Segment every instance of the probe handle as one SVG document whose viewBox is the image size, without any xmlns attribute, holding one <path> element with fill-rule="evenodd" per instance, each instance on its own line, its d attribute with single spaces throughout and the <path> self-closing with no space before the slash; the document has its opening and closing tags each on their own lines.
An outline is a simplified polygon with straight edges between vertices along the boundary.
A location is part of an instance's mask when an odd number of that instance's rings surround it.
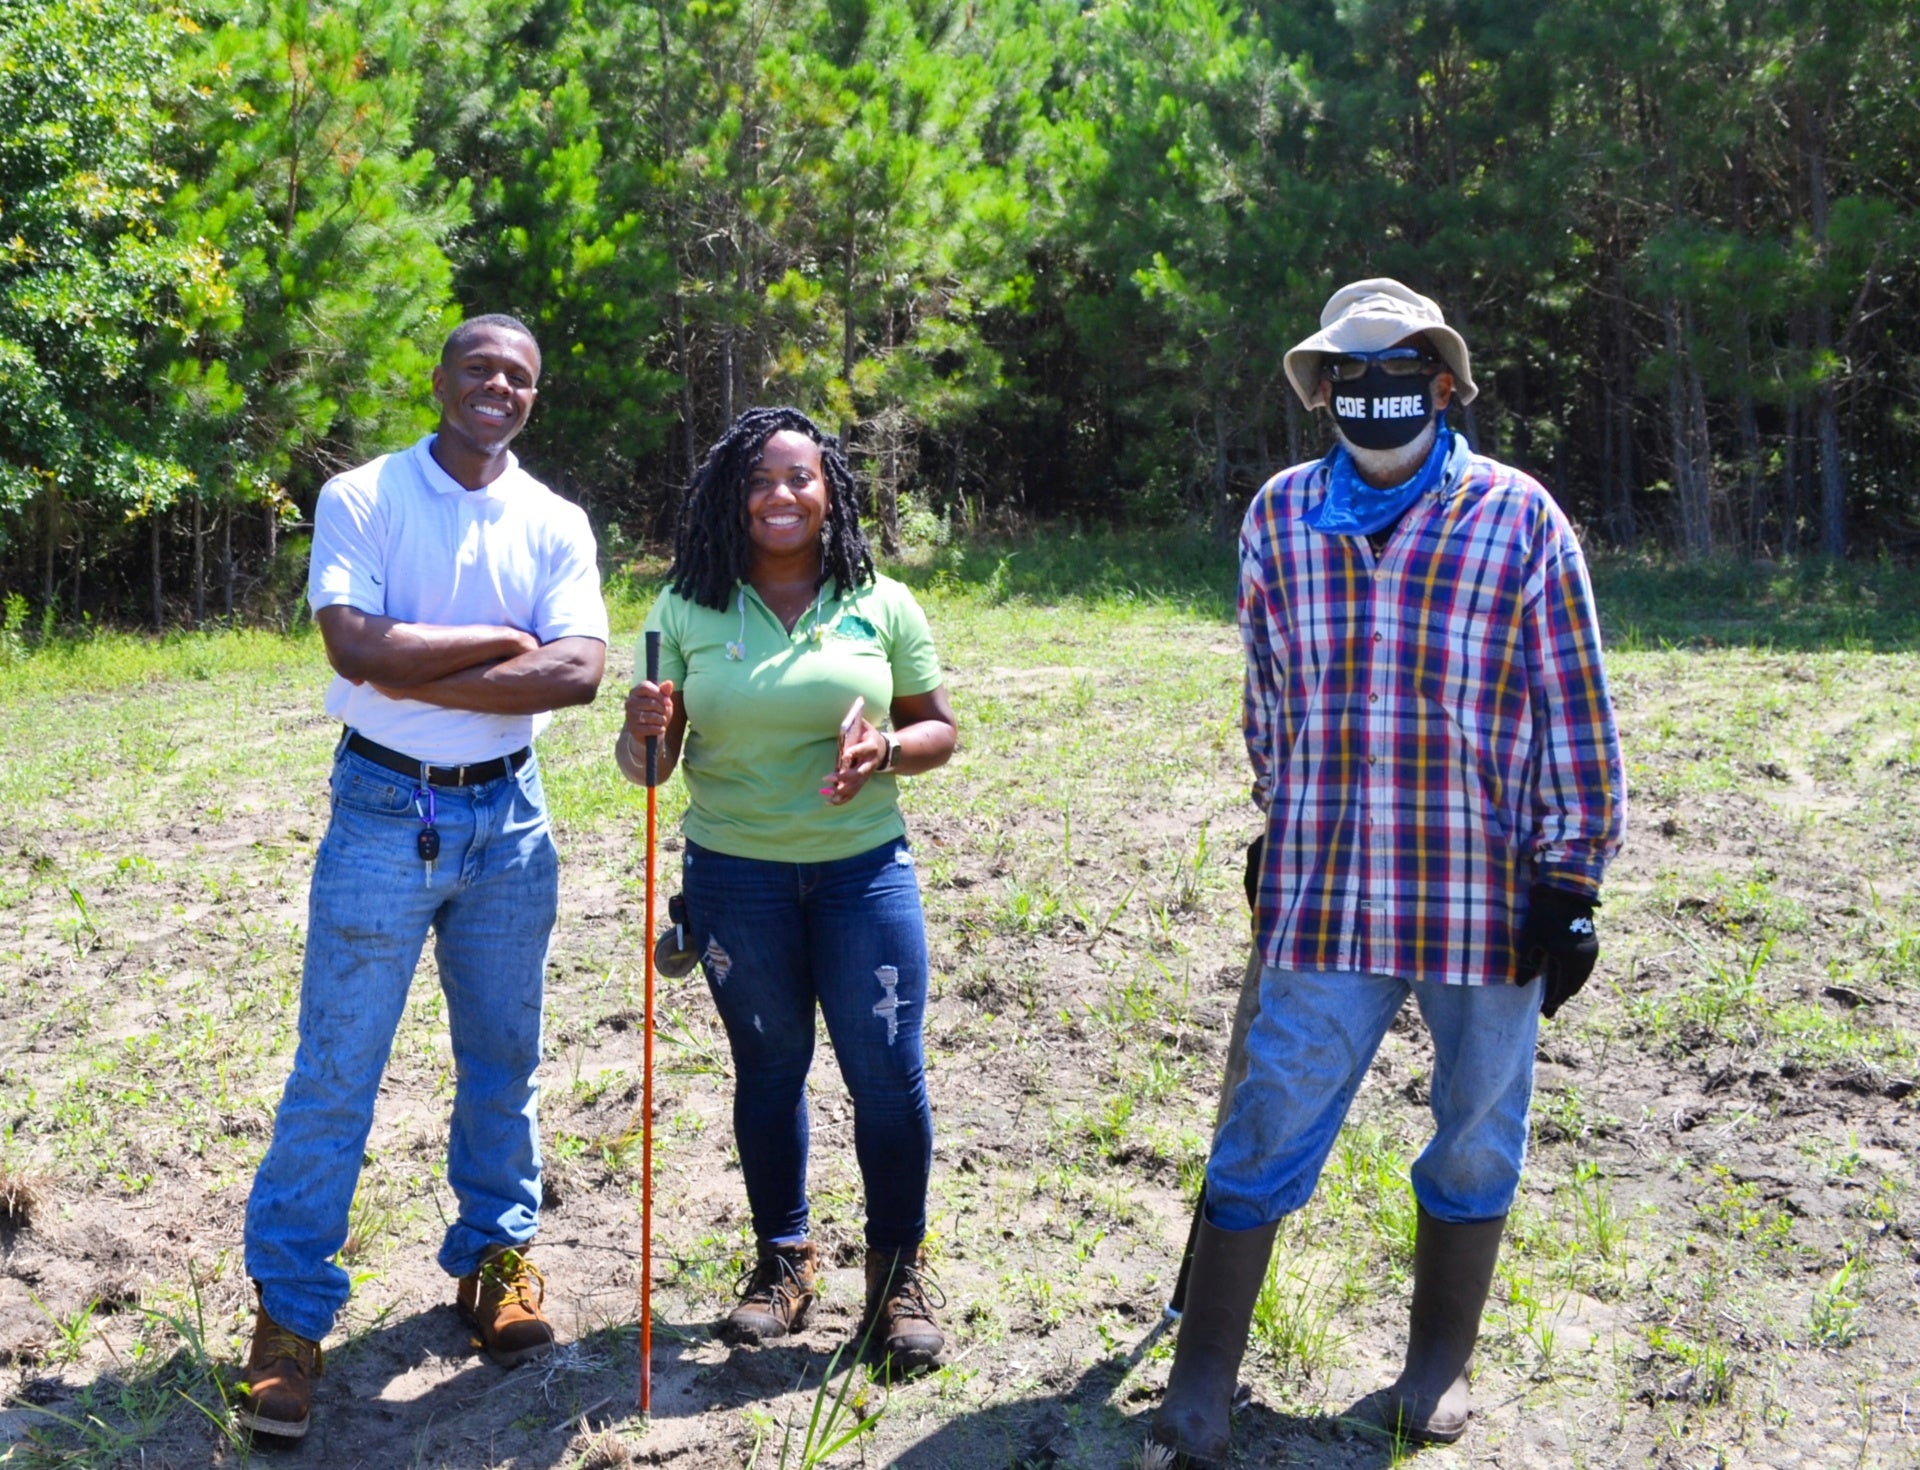
<svg viewBox="0 0 1920 1470">
<path fill-rule="evenodd" d="M 649 630 L 644 635 L 646 678 L 648 682 L 658 685 L 659 673 L 661 633 Z M 651 788 L 658 785 L 658 737 L 650 736 L 646 739 L 645 762 L 646 785 Z"/>
</svg>

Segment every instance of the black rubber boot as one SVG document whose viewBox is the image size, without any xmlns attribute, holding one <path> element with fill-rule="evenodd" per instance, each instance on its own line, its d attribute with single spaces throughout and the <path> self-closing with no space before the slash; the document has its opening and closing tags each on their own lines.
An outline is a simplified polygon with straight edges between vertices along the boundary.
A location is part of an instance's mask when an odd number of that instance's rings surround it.
<svg viewBox="0 0 1920 1470">
<path fill-rule="evenodd" d="M 1469 1418 L 1469 1365 L 1498 1255 L 1505 1217 L 1456 1225 L 1437 1220 L 1421 1209 L 1418 1216 L 1408 1350 L 1401 1377 L 1381 1395 L 1381 1423 L 1411 1443 L 1453 1443 L 1464 1434 Z"/>
<path fill-rule="evenodd" d="M 1153 1441 L 1185 1457 L 1183 1462 L 1200 1470 L 1222 1470 L 1230 1445 L 1230 1411 L 1254 1306 L 1264 1280 L 1278 1222 L 1243 1231 L 1224 1231 L 1203 1219 L 1198 1222 L 1185 1309 L 1181 1319 L 1173 1367 L 1150 1433 Z"/>
</svg>

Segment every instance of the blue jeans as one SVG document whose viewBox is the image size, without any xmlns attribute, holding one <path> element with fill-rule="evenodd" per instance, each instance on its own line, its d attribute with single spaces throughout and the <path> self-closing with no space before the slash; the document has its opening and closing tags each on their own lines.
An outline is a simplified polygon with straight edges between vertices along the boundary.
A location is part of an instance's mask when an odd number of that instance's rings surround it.
<svg viewBox="0 0 1920 1470">
<path fill-rule="evenodd" d="M 1524 1162 L 1540 1001 L 1540 984 L 1456 986 L 1345 972 L 1267 970 L 1261 976 L 1260 1009 L 1247 1035 L 1248 1072 L 1214 1145 L 1206 1174 L 1207 1218 L 1221 1229 L 1244 1230 L 1274 1222 L 1308 1202 L 1345 1116 L 1383 1036 L 1411 991 L 1435 1043 L 1431 1104 L 1437 1131 L 1412 1168 L 1413 1193 L 1427 1213 L 1449 1224 L 1488 1220 L 1508 1213 Z"/>
<path fill-rule="evenodd" d="M 421 824 L 412 804 L 413 781 L 342 749 L 336 755 L 331 784 L 332 816 L 317 857 L 311 887 L 296 1057 L 247 1207 L 244 1260 L 272 1320 L 306 1338 L 322 1339 L 349 1295 L 349 1277 L 333 1259 L 347 1239 L 349 1214 L 380 1081 L 426 935 L 432 929 L 457 1074 L 446 1173 L 459 1207 L 438 1255 L 450 1275 L 469 1274 L 490 1245 L 523 1245 L 534 1235 L 541 1195 L 534 1073 L 540 1059 L 544 965 L 557 907 L 558 865 L 535 758 L 513 776 L 466 788 L 432 787 L 441 846 L 431 883 L 415 845 Z"/>
<path fill-rule="evenodd" d="M 798 1240 L 808 1233 L 807 1170 L 809 1139 L 806 1081 L 815 1045 L 815 1006 L 820 1009 L 854 1108 L 856 1153 L 866 1191 L 866 1244 L 878 1250 L 916 1249 L 924 1235 L 933 1125 L 924 1079 L 922 1035 L 928 975 L 922 911 L 912 857 L 902 838 L 850 858 L 813 865 L 775 862 L 719 854 L 688 841 L 682 865 L 690 944 L 700 951 L 709 988 L 729 1038 L 735 1068 L 734 1127 L 756 1235 L 762 1241 Z"/>
</svg>

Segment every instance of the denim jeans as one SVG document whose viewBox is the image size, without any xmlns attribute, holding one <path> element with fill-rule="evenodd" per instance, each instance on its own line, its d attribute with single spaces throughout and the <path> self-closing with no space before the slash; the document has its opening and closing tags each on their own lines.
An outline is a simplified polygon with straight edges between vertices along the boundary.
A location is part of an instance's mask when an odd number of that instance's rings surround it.
<svg viewBox="0 0 1920 1470">
<path fill-rule="evenodd" d="M 349 1296 L 349 1276 L 334 1260 L 347 1238 L 349 1214 L 385 1064 L 426 935 L 432 929 L 457 1073 L 446 1172 L 459 1207 L 438 1255 L 441 1267 L 456 1277 L 474 1271 L 488 1246 L 525 1244 L 535 1232 L 541 1195 L 534 1073 L 540 1060 L 544 966 L 557 906 L 557 855 L 546 816 L 537 760 L 529 759 L 514 776 L 466 788 L 432 787 L 440 850 L 431 881 L 417 850 L 413 781 L 342 749 L 336 755 L 331 784 L 332 816 L 312 876 L 296 1057 L 247 1207 L 244 1260 L 270 1318 L 304 1337 L 320 1340 Z"/>
<path fill-rule="evenodd" d="M 1540 999 L 1540 984 L 1457 986 L 1346 972 L 1267 970 L 1261 976 L 1260 1007 L 1247 1038 L 1248 1071 L 1213 1147 L 1206 1174 L 1207 1216 L 1219 1228 L 1241 1231 L 1276 1221 L 1307 1203 L 1364 1074 L 1394 1017 L 1411 991 L 1433 1038 L 1435 1054 L 1430 1100 L 1437 1131 L 1411 1168 L 1414 1195 L 1429 1215 L 1452 1224 L 1492 1219 L 1508 1212 L 1524 1165 Z"/>
<path fill-rule="evenodd" d="M 923 1070 L 922 1032 L 928 977 L 924 927 L 917 880 L 905 839 L 896 839 L 851 858 L 815 864 L 783 863 L 719 854 L 688 841 L 682 865 L 690 944 L 700 951 L 707 983 L 728 1035 L 735 1067 L 734 1129 L 756 1235 L 761 1241 L 796 1240 L 808 1233 L 807 1171 L 809 1138 L 806 1080 L 815 1045 L 815 1007 L 821 1012 L 854 1108 L 855 1147 L 867 1198 L 866 1242 L 875 1249 L 913 1249 L 923 1240 L 932 1148 L 932 1123 Z"/>
</svg>

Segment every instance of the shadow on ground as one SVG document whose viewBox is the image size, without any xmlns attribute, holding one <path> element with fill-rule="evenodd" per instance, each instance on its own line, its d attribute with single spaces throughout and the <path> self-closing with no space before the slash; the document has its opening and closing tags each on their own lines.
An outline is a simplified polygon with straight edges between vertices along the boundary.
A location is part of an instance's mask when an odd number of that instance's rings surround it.
<svg viewBox="0 0 1920 1470">
<path fill-rule="evenodd" d="M 630 1324 L 591 1333 L 562 1345 L 550 1359 L 505 1371 L 484 1358 L 450 1305 L 388 1321 L 357 1335 L 327 1359 L 325 1373 L 316 1385 L 311 1430 L 302 1441 L 256 1438 L 251 1449 L 274 1464 L 354 1465 L 486 1465 L 508 1461 L 523 1470 L 577 1463 L 577 1433 L 635 1419 L 638 1393 L 637 1329 Z M 678 1450 L 711 1431 L 707 1416 L 778 1398 L 829 1374 L 833 1353 L 803 1346 L 735 1350 L 719 1362 L 699 1360 L 693 1352 L 710 1344 L 705 1328 L 686 1328 L 655 1317 L 650 1451 Z"/>
<path fill-rule="evenodd" d="M 1131 1467 L 1148 1439 L 1154 1396 L 1141 1389 L 1127 1396 L 1136 1406 L 1113 1403 L 1114 1395 L 1171 1325 L 1162 1321 L 1124 1356 L 1115 1355 L 1090 1366 L 1075 1382 L 1051 1394 L 1037 1395 L 953 1418 L 924 1440 L 897 1451 L 887 1462 L 890 1470 L 949 1470 L 962 1465 L 980 1470 L 1062 1470 L 1069 1466 Z M 1330 1470 L 1380 1470 L 1405 1460 L 1404 1450 L 1396 1459 L 1392 1440 L 1377 1430 L 1346 1417 L 1326 1414 L 1300 1415 L 1246 1403 L 1232 1419 L 1237 1463 L 1274 1467 L 1292 1465 L 1326 1467 Z M 1104 1460 L 1087 1440 L 1131 1444 L 1133 1458 L 1123 1461 Z M 1103 1406 L 1120 1422 L 1098 1424 Z"/>
</svg>

